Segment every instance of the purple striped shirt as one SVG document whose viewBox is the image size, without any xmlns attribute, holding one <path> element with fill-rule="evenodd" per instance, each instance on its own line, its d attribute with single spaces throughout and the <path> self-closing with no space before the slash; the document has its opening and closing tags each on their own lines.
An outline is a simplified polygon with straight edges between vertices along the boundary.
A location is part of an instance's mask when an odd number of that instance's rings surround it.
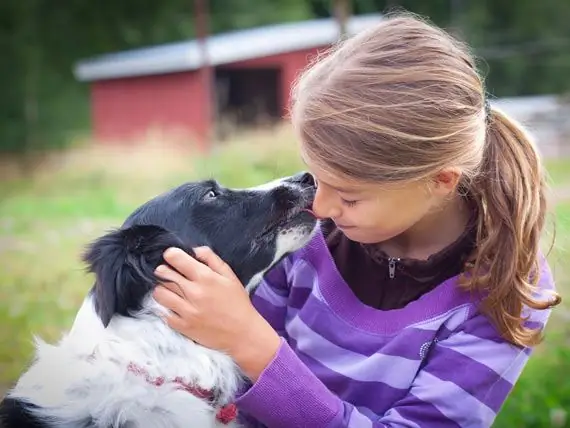
<svg viewBox="0 0 570 428">
<path fill-rule="evenodd" d="M 516 347 L 502 340 L 488 320 L 478 312 L 474 297 L 456 287 L 457 278 L 452 278 L 401 309 L 381 311 L 362 304 L 340 276 L 320 231 L 306 247 L 286 258 L 267 275 L 253 296 L 254 305 L 282 337 L 281 346 L 276 356 L 254 385 L 250 385 L 236 401 L 246 426 L 334 428 L 426 427 L 489 427 L 527 362 L 531 350 Z M 540 290 L 554 289 L 554 282 L 546 262 L 542 270 Z M 545 326 L 551 310 L 529 312 L 532 322 Z"/>
</svg>

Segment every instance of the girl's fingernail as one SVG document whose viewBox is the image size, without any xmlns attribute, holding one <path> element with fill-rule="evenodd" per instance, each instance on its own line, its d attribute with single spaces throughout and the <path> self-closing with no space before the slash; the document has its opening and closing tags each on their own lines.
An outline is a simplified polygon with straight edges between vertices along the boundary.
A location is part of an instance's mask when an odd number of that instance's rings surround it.
<svg viewBox="0 0 570 428">
<path fill-rule="evenodd" d="M 164 253 L 163 252 L 164 257 L 171 257 L 175 255 L 178 251 L 181 251 L 177 248 L 175 247 L 171 247 L 167 249 L 166 249 Z"/>
</svg>

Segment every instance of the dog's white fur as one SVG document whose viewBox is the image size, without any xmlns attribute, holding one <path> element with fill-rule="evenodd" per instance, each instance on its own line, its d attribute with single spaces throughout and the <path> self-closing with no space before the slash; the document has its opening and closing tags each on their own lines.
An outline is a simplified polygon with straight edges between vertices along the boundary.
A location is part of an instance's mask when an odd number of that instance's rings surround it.
<svg viewBox="0 0 570 428">
<path fill-rule="evenodd" d="M 145 368 L 152 378 L 163 376 L 166 380 L 180 377 L 189 383 L 208 389 L 218 387 L 224 399 L 231 399 L 239 384 L 241 374 L 230 358 L 224 354 L 201 347 L 178 334 L 164 323 L 157 315 L 162 309 L 149 297 L 144 312 L 136 318 L 115 317 L 105 330 L 95 312 L 92 300 L 87 297 L 78 313 L 71 331 L 55 346 L 36 339 L 37 350 L 36 359 L 28 371 L 23 375 L 10 395 L 15 398 L 29 400 L 40 407 L 35 414 L 45 420 L 54 417 L 68 422 L 70 427 L 77 427 L 81 421 L 93 417 L 99 427 L 119 426 L 128 421 L 130 427 L 150 428 L 183 427 L 192 426 L 208 428 L 225 426 L 215 422 L 215 410 L 208 403 L 168 382 L 159 387 L 150 384 L 142 377 L 126 371 L 130 362 Z"/>
<path fill-rule="evenodd" d="M 183 428 L 192 427 L 205 428 L 238 427 L 236 422 L 224 426 L 215 420 L 216 409 L 203 400 L 167 382 L 159 387 L 150 384 L 142 377 L 127 371 L 127 365 L 132 362 L 146 369 L 153 378 L 162 377 L 169 381 L 179 376 L 186 382 L 208 390 L 216 386 L 222 402 L 231 402 L 241 384 L 242 374 L 230 357 L 220 352 L 207 349 L 189 340 L 166 325 L 159 316 L 165 309 L 148 296 L 141 312 L 134 318 L 114 316 L 106 330 L 95 312 L 92 298 L 86 298 L 77 314 L 71 329 L 56 345 L 49 345 L 36 337 L 36 358 L 10 393 L 11 397 L 29 401 L 39 406 L 34 414 L 47 421 L 54 416 L 68 422 L 60 428 L 79 427 L 81 422 L 92 417 L 98 427 L 159 428 Z M 274 262 L 291 250 L 301 248 L 311 237 L 305 228 L 291 228 L 279 232 Z M 264 272 L 259 272 L 246 287 L 251 291 L 260 280 Z"/>
</svg>

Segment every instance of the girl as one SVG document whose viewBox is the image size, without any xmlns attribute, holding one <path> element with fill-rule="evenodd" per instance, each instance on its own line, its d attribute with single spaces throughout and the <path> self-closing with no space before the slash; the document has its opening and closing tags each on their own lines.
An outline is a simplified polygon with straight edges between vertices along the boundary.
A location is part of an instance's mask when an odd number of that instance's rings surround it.
<svg viewBox="0 0 570 428">
<path fill-rule="evenodd" d="M 347 40 L 306 69 L 295 86 L 292 118 L 304 159 L 317 184 L 314 212 L 322 220 L 320 230 L 306 247 L 285 259 L 264 278 L 251 302 L 229 267 L 207 248 L 196 249 L 204 265 L 176 249 L 168 249 L 164 259 L 183 275 L 162 265 L 157 271 L 166 283 L 154 292 L 157 301 L 174 312 L 166 321 L 178 331 L 203 345 L 228 352 L 251 381 L 235 402 L 242 415 L 253 426 L 282 427 L 489 427 L 522 371 L 547 322 L 551 307 L 559 303 L 549 268 L 538 250 L 546 212 L 544 173 L 536 149 L 521 128 L 503 113 L 489 106 L 482 81 L 467 48 L 442 30 L 410 14 L 385 18 L 376 27 Z"/>
</svg>

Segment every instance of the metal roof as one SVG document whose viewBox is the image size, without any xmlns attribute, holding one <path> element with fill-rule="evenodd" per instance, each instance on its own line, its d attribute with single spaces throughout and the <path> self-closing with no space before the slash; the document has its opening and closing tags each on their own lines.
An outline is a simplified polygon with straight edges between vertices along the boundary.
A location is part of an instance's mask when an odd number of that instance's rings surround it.
<svg viewBox="0 0 570 428">
<path fill-rule="evenodd" d="M 207 38 L 206 44 L 211 65 L 219 65 L 277 54 L 329 45 L 338 39 L 338 25 L 334 19 L 326 18 L 273 25 L 213 35 Z M 185 41 L 108 54 L 79 61 L 74 68 L 74 76 L 81 81 L 88 81 L 193 70 L 199 68 L 201 64 L 200 50 L 196 40 Z M 348 34 L 354 34 L 378 23 L 383 18 L 381 14 L 353 15 L 347 23 Z"/>
</svg>

